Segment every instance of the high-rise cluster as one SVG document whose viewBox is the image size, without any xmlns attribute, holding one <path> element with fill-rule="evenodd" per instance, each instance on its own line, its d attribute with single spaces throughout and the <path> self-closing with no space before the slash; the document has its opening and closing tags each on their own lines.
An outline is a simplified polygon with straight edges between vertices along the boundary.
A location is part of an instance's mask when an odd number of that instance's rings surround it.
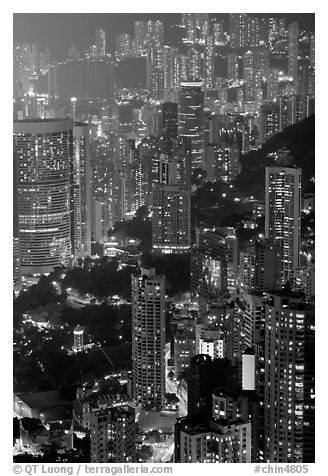
<svg viewBox="0 0 328 476">
<path fill-rule="evenodd" d="M 82 373 L 74 409 L 74 424 L 69 433 L 88 434 L 91 462 L 264 463 L 306 463 L 314 461 L 315 398 L 314 347 L 315 314 L 314 255 L 314 148 L 303 153 L 299 144 L 311 147 L 310 127 L 314 112 L 315 86 L 315 34 L 293 20 L 289 24 L 281 14 L 218 14 L 184 13 L 169 25 L 160 19 L 147 20 L 141 13 L 130 27 L 115 34 L 105 24 L 93 31 L 93 43 L 83 50 L 72 44 L 64 58 L 52 60 L 49 51 L 27 43 L 14 45 L 14 120 L 13 165 L 14 183 L 13 272 L 16 294 L 40 277 L 59 270 L 61 284 L 49 278 L 58 295 L 67 297 L 66 304 L 58 303 L 63 321 L 69 313 L 61 311 L 67 305 L 87 306 L 73 325 L 68 356 L 77 365 L 89 365 L 102 343 L 95 327 L 115 322 L 110 351 L 125 345 L 132 360 L 122 367 L 101 350 L 110 368 L 103 377 L 100 364 L 96 376 Z M 47 327 L 47 333 L 69 325 L 54 318 L 44 322 L 48 309 L 38 319 L 28 308 L 21 325 Z M 85 277 L 85 296 L 77 296 L 75 274 Z M 114 379 L 109 395 L 103 390 Z M 39 361 L 37 371 L 48 372 Z"/>
</svg>

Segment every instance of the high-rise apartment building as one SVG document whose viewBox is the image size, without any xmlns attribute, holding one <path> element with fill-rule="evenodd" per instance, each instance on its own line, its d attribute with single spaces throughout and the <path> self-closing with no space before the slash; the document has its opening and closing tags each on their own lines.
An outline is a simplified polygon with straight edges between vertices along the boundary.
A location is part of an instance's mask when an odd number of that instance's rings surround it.
<svg viewBox="0 0 328 476">
<path fill-rule="evenodd" d="M 180 63 L 179 52 L 178 48 L 170 46 L 163 46 L 163 61 L 164 83 L 164 91 L 177 91 L 180 83 L 180 75 L 179 71 Z"/>
<path fill-rule="evenodd" d="M 163 45 L 164 41 L 164 23 L 158 20 L 154 21 L 150 20 L 147 23 L 146 29 L 147 41 L 149 47 L 151 47 L 159 45 Z"/>
<path fill-rule="evenodd" d="M 238 80 L 239 76 L 239 58 L 237 54 L 235 53 L 228 53 L 227 58 L 227 76 L 228 80 L 235 81 L 233 80 Z"/>
<path fill-rule="evenodd" d="M 315 36 L 314 32 L 311 36 L 310 41 L 310 67 L 315 67 Z"/>
<path fill-rule="evenodd" d="M 144 53 L 147 49 L 147 29 L 146 22 L 144 21 L 137 21 L 135 22 L 134 23 L 134 31 L 135 39 L 136 53 L 139 55 Z"/>
<path fill-rule="evenodd" d="M 239 258 L 239 285 L 241 293 L 249 293 L 255 290 L 274 289 L 280 287 L 281 281 L 281 251 L 279 243 L 275 245 L 263 242 L 256 242 L 254 245 L 240 251 Z"/>
<path fill-rule="evenodd" d="M 247 51 L 243 56 L 243 76 L 245 83 L 245 102 L 254 101 L 254 77 L 255 73 L 254 68 L 254 59 L 253 54 L 251 51 Z"/>
<path fill-rule="evenodd" d="M 293 78 L 293 82 L 294 92 L 297 93 L 298 77 L 298 43 L 299 39 L 298 37 L 299 33 L 298 24 L 299 23 L 296 22 L 289 24 L 288 31 L 288 75 Z"/>
<path fill-rule="evenodd" d="M 97 243 L 103 243 L 107 238 L 107 230 L 115 224 L 115 216 L 113 208 L 114 198 L 114 178 L 113 147 L 111 141 L 102 137 L 98 137 L 93 140 L 90 150 L 91 158 L 92 178 L 91 185 L 92 200 L 91 227 L 93 235 Z"/>
<path fill-rule="evenodd" d="M 213 359 L 221 358 L 221 359 L 225 357 L 224 340 L 223 335 L 221 335 L 220 328 L 214 328 L 208 327 L 203 324 L 197 324 L 197 341 L 196 345 L 197 347 L 196 354 L 202 354 L 209 355 Z"/>
<path fill-rule="evenodd" d="M 73 170 L 73 123 L 72 119 L 52 120 L 26 120 L 14 122 L 14 197 L 17 201 L 14 207 L 17 214 L 16 220 L 19 245 L 20 263 L 22 274 L 30 274 L 51 272 L 56 265 L 67 264 L 72 251 L 71 244 L 71 234 L 73 218 L 73 197 L 72 192 Z"/>
<path fill-rule="evenodd" d="M 130 55 L 131 51 L 131 38 L 129 34 L 125 33 L 121 34 L 116 37 L 116 49 L 117 57 L 120 59 Z"/>
<path fill-rule="evenodd" d="M 18 231 L 17 226 L 17 218 L 14 213 L 14 219 L 16 222 L 13 227 L 13 232 L 14 230 L 13 237 L 13 280 L 14 290 L 15 288 L 19 289 L 21 285 L 21 279 L 20 260 L 19 245 L 19 241 L 17 235 Z"/>
<path fill-rule="evenodd" d="M 265 293 L 262 291 L 257 291 L 243 292 L 243 293 L 236 309 L 239 314 L 241 326 L 242 342 L 242 350 L 253 349 L 254 345 L 258 339 L 258 332 L 262 326 L 264 309 Z"/>
<path fill-rule="evenodd" d="M 168 254 L 173 253 L 187 253 L 190 249 L 191 210 L 190 167 L 190 147 L 183 141 L 173 149 L 171 156 L 164 154 L 160 154 L 159 158 L 152 160 L 152 208 L 153 212 L 152 219 L 153 252 L 162 253 Z"/>
<path fill-rule="evenodd" d="M 288 166 L 274 166 L 266 168 L 265 199 L 265 237 L 269 242 L 280 246 L 281 250 L 282 271 L 281 276 L 283 283 L 292 280 L 294 271 L 299 268 L 299 261 L 301 222 L 301 169 Z"/>
<path fill-rule="evenodd" d="M 250 50 L 244 53 L 243 58 L 243 75 L 245 82 L 245 101 L 255 101 L 259 106 L 262 102 L 263 97 L 262 86 L 262 80 L 267 77 L 269 69 L 269 53 L 267 48 L 262 47 L 259 49 Z"/>
<path fill-rule="evenodd" d="M 133 399 L 137 405 L 150 409 L 158 409 L 162 407 L 165 391 L 165 280 L 163 276 L 156 276 L 154 268 L 141 268 L 140 274 L 132 277 L 132 395 Z"/>
<path fill-rule="evenodd" d="M 108 407 L 107 409 L 95 411 L 90 414 L 90 451 L 91 463 L 116 463 L 135 462 L 136 442 L 135 411 L 133 407 L 127 406 Z"/>
<path fill-rule="evenodd" d="M 185 35 L 183 41 L 188 44 L 205 44 L 205 39 L 209 33 L 209 14 L 203 13 L 182 13 L 182 25 L 185 29 Z"/>
<path fill-rule="evenodd" d="M 188 49 L 187 64 L 187 76 L 189 80 L 194 81 L 199 80 L 199 78 L 203 78 L 203 64 L 201 52 L 200 53 L 199 49 L 191 45 Z"/>
<path fill-rule="evenodd" d="M 190 185 L 173 183 L 171 184 L 153 184 L 152 195 L 152 208 L 153 212 L 152 221 L 153 251 L 157 253 L 171 254 L 172 253 L 178 254 L 190 251 L 190 222 L 191 218 L 190 214 L 191 198 Z"/>
<path fill-rule="evenodd" d="M 196 355 L 195 340 L 195 327 L 190 326 L 185 328 L 178 328 L 174 336 L 174 370 L 176 378 L 179 379 L 181 374 L 185 375 L 189 368 L 191 358 Z"/>
<path fill-rule="evenodd" d="M 149 91 L 151 98 L 157 100 L 163 100 L 164 90 L 164 77 L 163 54 L 163 47 L 157 44 L 148 49 L 147 60 L 147 88 Z"/>
<path fill-rule="evenodd" d="M 269 462 L 303 463 L 304 432 L 305 428 L 304 423 L 305 407 L 304 402 L 306 393 L 308 402 L 311 402 L 310 387 L 314 393 L 314 384 L 311 378 L 305 381 L 305 354 L 304 350 L 307 315 L 307 308 L 302 301 L 302 295 L 283 290 L 268 294 L 268 300 L 265 306 L 264 370 L 264 461 Z M 312 367 L 310 373 L 314 376 Z"/>
<path fill-rule="evenodd" d="M 247 40 L 248 14 L 243 14 L 233 13 L 229 15 L 229 28 L 230 46 L 234 49 L 247 46 Z"/>
<path fill-rule="evenodd" d="M 260 144 L 264 144 L 268 139 L 278 133 L 280 130 L 279 123 L 280 125 L 279 116 L 280 118 L 279 111 L 279 104 L 273 102 L 271 103 L 266 103 L 260 107 L 258 124 L 259 124 L 258 131 L 259 129 L 259 140 Z"/>
<path fill-rule="evenodd" d="M 106 56 L 106 33 L 104 28 L 100 27 L 96 29 L 95 36 L 96 56 L 98 57 L 102 57 Z"/>
<path fill-rule="evenodd" d="M 215 45 L 222 46 L 226 44 L 228 42 L 227 41 L 224 34 L 224 25 L 222 21 L 220 21 L 213 24 L 213 29 L 214 41 Z"/>
<path fill-rule="evenodd" d="M 303 463 L 315 462 L 315 381 L 315 305 L 307 305 L 305 309 L 304 334 L 304 400 L 303 429 Z"/>
<path fill-rule="evenodd" d="M 227 244 L 223 236 L 212 231 L 207 230 L 205 231 L 199 231 L 197 239 L 196 246 L 192 251 L 191 258 L 191 295 L 197 299 L 210 299 L 215 300 L 227 292 Z"/>
<path fill-rule="evenodd" d="M 90 128 L 87 124 L 81 123 L 74 123 L 73 132 L 73 203 L 74 209 L 72 231 L 72 247 L 75 255 L 80 256 L 91 255 L 91 175 L 90 152 Z"/>
<path fill-rule="evenodd" d="M 279 70 L 276 68 L 269 68 L 269 70 L 267 78 L 267 101 L 272 101 L 276 100 L 279 94 Z"/>
<path fill-rule="evenodd" d="M 213 35 L 208 35 L 205 40 L 205 44 L 204 65 L 204 71 L 203 75 L 204 79 L 204 85 L 207 91 L 208 90 L 214 89 L 215 83 L 214 72 L 215 50 L 215 46 L 214 39 Z"/>
<path fill-rule="evenodd" d="M 287 127 L 303 119 L 308 116 L 310 112 L 307 107 L 307 103 L 306 98 L 295 94 L 291 95 L 281 96 L 278 98 L 279 114 L 279 131 L 281 131 Z"/>
<path fill-rule="evenodd" d="M 261 19 L 257 17 L 248 17 L 247 22 L 247 45 L 251 47 L 255 47 L 259 45 L 260 43 L 261 34 L 261 30 L 260 25 Z"/>
<path fill-rule="evenodd" d="M 178 133 L 181 138 L 186 138 L 191 140 L 191 168 L 194 169 L 198 167 L 203 168 L 204 164 L 205 145 L 204 144 L 204 93 L 201 89 L 202 83 L 198 81 L 194 81 L 192 82 L 181 82 L 181 89 L 178 94 Z"/>
<path fill-rule="evenodd" d="M 175 450 L 174 461 L 177 463 L 247 463 L 251 462 L 251 424 L 243 420 L 231 420 L 208 418 L 201 416 L 188 417 L 190 416 L 178 420 L 175 426 Z"/>
<path fill-rule="evenodd" d="M 216 176 L 224 182 L 230 182 L 234 180 L 236 176 L 240 173 L 240 168 L 239 157 L 240 153 L 239 151 L 239 147 L 237 143 L 232 143 L 234 144 L 228 146 L 222 147 L 216 147 L 215 155 L 216 157 Z"/>
<path fill-rule="evenodd" d="M 173 151 L 173 142 L 177 139 L 178 133 L 178 107 L 177 103 L 168 102 L 164 102 L 162 108 L 162 116 L 163 138 L 167 146 L 167 153 Z"/>
<path fill-rule="evenodd" d="M 227 247 L 227 288 L 230 294 L 234 294 L 236 287 L 237 283 L 238 271 L 238 240 L 235 228 L 231 227 L 218 227 L 216 229 L 217 233 L 221 235 L 224 239 Z"/>
</svg>

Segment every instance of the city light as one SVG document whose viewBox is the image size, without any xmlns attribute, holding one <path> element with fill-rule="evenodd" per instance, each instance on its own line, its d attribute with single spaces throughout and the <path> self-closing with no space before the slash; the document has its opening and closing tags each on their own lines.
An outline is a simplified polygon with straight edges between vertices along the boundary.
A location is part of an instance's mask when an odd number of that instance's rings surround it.
<svg viewBox="0 0 328 476">
<path fill-rule="evenodd" d="M 152 13 L 104 13 L 92 17 L 51 13 L 15 13 L 14 18 L 13 79 L 13 453 L 15 468 L 30 462 L 127 464 L 181 463 L 270 463 L 302 466 L 315 461 L 315 362 L 315 29 L 313 13 Z"/>
</svg>

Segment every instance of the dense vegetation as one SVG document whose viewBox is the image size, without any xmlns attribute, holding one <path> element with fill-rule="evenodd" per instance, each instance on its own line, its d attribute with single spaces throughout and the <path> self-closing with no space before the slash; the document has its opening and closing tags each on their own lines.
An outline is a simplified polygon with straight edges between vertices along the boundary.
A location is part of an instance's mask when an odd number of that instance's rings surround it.
<svg viewBox="0 0 328 476">
<path fill-rule="evenodd" d="M 131 274 L 135 272 L 135 267 L 129 266 L 120 269 L 119 262 L 115 259 L 109 260 L 107 257 L 90 266 L 76 267 L 67 270 L 66 275 L 62 282 L 64 289 L 71 288 L 77 289 L 82 295 L 90 294 L 101 300 L 114 295 L 118 295 L 125 299 L 129 299 L 131 294 Z"/>
<path fill-rule="evenodd" d="M 122 232 L 128 237 L 133 239 L 137 239 L 141 241 L 141 251 L 147 252 L 151 250 L 152 242 L 151 221 L 147 207 L 143 206 L 137 210 L 135 217 L 130 220 L 116 222 L 113 230 L 109 231 L 109 236 L 111 236 L 118 232 Z"/>
<path fill-rule="evenodd" d="M 165 285 L 166 293 L 169 297 L 173 297 L 178 294 L 189 291 L 190 269 L 190 254 L 188 253 L 180 255 L 175 254 L 169 255 L 163 255 L 155 256 L 149 253 L 145 253 L 142 257 L 142 265 L 147 266 L 154 267 L 158 275 L 165 275 Z"/>
<path fill-rule="evenodd" d="M 263 195 L 265 166 L 274 164 L 274 159 L 266 157 L 271 153 L 280 149 L 287 148 L 295 159 L 296 165 L 302 168 L 302 181 L 303 191 L 313 191 L 314 187 L 311 178 L 314 177 L 315 169 L 315 116 L 313 115 L 285 129 L 272 137 L 263 145 L 261 149 L 252 151 L 244 155 L 241 159 L 242 171 L 237 177 L 235 183 L 237 188 L 251 194 L 259 196 Z"/>
</svg>

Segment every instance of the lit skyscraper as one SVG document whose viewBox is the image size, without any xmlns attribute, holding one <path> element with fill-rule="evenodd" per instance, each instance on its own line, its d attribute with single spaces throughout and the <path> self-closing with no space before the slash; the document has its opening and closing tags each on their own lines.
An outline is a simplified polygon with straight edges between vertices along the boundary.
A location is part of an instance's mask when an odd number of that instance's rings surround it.
<svg viewBox="0 0 328 476">
<path fill-rule="evenodd" d="M 245 81 L 245 100 L 246 102 L 253 101 L 254 99 L 254 74 L 255 76 L 254 67 L 254 57 L 252 51 L 248 51 L 244 54 L 243 59 L 243 77 Z"/>
<path fill-rule="evenodd" d="M 189 76 L 189 56 L 185 54 L 181 54 L 178 56 L 180 56 L 179 60 L 180 60 L 179 66 L 180 76 L 180 83 L 181 85 L 181 81 L 187 81 Z"/>
<path fill-rule="evenodd" d="M 90 449 L 91 463 L 112 463 L 135 462 L 136 431 L 135 420 L 135 410 L 131 407 L 126 405 L 124 406 L 110 407 L 106 409 L 92 412 L 90 416 Z"/>
<path fill-rule="evenodd" d="M 32 44 L 31 54 L 32 56 L 32 73 L 34 74 L 38 74 L 39 70 L 39 58 L 38 49 L 36 44 Z"/>
<path fill-rule="evenodd" d="M 306 102 L 304 98 L 295 94 L 292 95 L 280 96 L 278 101 L 279 107 L 279 130 L 282 131 L 287 127 L 299 121 L 308 116 L 307 106 Z"/>
<path fill-rule="evenodd" d="M 264 144 L 268 139 L 274 135 L 279 132 L 279 107 L 277 103 L 268 103 L 260 107 L 259 116 L 259 138 L 260 144 Z"/>
<path fill-rule="evenodd" d="M 197 232 L 197 240 L 196 247 L 192 250 L 190 274 L 191 295 L 197 299 L 203 299 L 208 301 L 212 300 L 216 300 L 227 291 L 227 245 L 225 239 L 217 233 L 207 230 Z"/>
<path fill-rule="evenodd" d="M 134 29 L 135 39 L 136 53 L 139 55 L 145 53 L 147 49 L 147 25 L 145 21 L 138 21 L 134 22 Z"/>
<path fill-rule="evenodd" d="M 315 67 L 315 34 L 313 34 L 311 35 L 310 44 L 310 65 L 311 67 Z"/>
<path fill-rule="evenodd" d="M 247 247 L 245 250 L 241 250 L 239 254 L 239 281 L 240 291 L 242 294 L 265 289 L 270 290 L 280 288 L 281 282 L 281 252 L 280 247 L 278 244 L 274 246 L 263 242 L 256 242 L 255 245 Z"/>
<path fill-rule="evenodd" d="M 163 49 L 160 45 L 156 45 L 148 50 L 147 61 L 147 87 L 153 100 L 163 100 L 164 88 L 164 79 L 163 56 Z"/>
<path fill-rule="evenodd" d="M 190 159 L 187 153 L 184 160 L 180 161 L 175 157 L 171 159 L 164 155 L 160 156 L 159 163 L 160 171 L 164 171 L 159 178 L 159 183 L 153 183 L 152 190 L 152 207 L 153 211 L 152 222 L 153 251 L 158 253 L 184 253 L 190 251 L 190 246 L 191 194 L 189 181 L 184 178 L 186 167 L 186 162 Z"/>
<path fill-rule="evenodd" d="M 247 42 L 248 46 L 253 47 L 258 46 L 260 42 L 260 18 L 256 17 L 249 17 L 247 21 Z"/>
<path fill-rule="evenodd" d="M 15 208 L 17 212 L 18 235 L 20 248 L 20 262 L 22 274 L 29 274 L 51 272 L 55 266 L 67 263 L 71 253 L 71 226 L 73 218 L 72 189 L 73 121 L 69 119 L 57 120 L 48 120 L 18 121 L 14 122 L 14 168 L 15 174 L 14 191 L 17 201 Z"/>
<path fill-rule="evenodd" d="M 91 255 L 91 183 L 90 148 L 89 138 L 90 134 L 90 129 L 88 125 L 83 123 L 75 123 L 73 130 L 73 193 L 74 207 L 73 230 L 72 242 L 74 254 L 78 256 Z"/>
<path fill-rule="evenodd" d="M 179 53 L 178 49 L 171 46 L 163 46 L 163 58 L 164 80 L 164 91 L 172 90 L 177 91 L 180 83 L 179 69 L 180 63 Z"/>
<path fill-rule="evenodd" d="M 96 47 L 96 56 L 98 57 L 102 57 L 106 56 L 106 34 L 105 29 L 100 27 L 96 29 L 95 37 Z"/>
<path fill-rule="evenodd" d="M 156 276 L 154 268 L 141 268 L 139 276 L 132 276 L 132 397 L 136 404 L 148 409 L 158 409 L 162 407 L 165 391 L 165 278 L 162 276 Z"/>
<path fill-rule="evenodd" d="M 256 50 L 248 51 L 244 54 L 243 59 L 243 75 L 245 82 L 245 101 L 255 101 L 259 106 L 262 102 L 262 79 L 267 77 L 269 65 L 269 58 L 268 51 L 264 48 L 260 50 Z"/>
<path fill-rule="evenodd" d="M 153 227 L 153 251 L 164 253 L 184 253 L 190 251 L 190 186 L 186 185 L 172 184 L 165 185 L 159 184 L 153 184 L 153 217 L 152 221 Z"/>
<path fill-rule="evenodd" d="M 203 13 L 183 13 L 182 16 L 182 24 L 185 29 L 185 36 L 184 41 L 185 43 L 196 44 L 196 43 L 205 44 L 205 39 L 209 33 L 209 14 Z"/>
<path fill-rule="evenodd" d="M 301 220 L 301 169 L 288 166 L 274 166 L 266 168 L 265 199 L 265 236 L 271 243 L 280 245 L 282 256 L 282 284 L 292 280 L 294 271 L 299 268 L 299 263 Z"/>
<path fill-rule="evenodd" d="M 289 25 L 288 32 L 288 75 L 293 78 L 293 84 L 295 94 L 297 92 L 298 80 L 298 23 L 294 22 Z"/>
<path fill-rule="evenodd" d="M 279 76 L 279 70 L 275 68 L 271 68 L 270 67 L 269 72 L 267 79 L 267 100 L 269 101 L 275 101 L 279 93 L 279 82 L 278 84 Z"/>
<path fill-rule="evenodd" d="M 307 308 L 302 301 L 302 295 L 291 293 L 283 290 L 271 293 L 265 306 L 264 373 L 264 462 L 303 463 L 304 430 L 306 431 L 304 424 L 304 401 L 305 395 L 311 400 L 307 394 L 308 383 L 313 388 L 313 381 L 305 381 L 305 366 L 306 362 L 304 350 L 305 340 L 305 329 L 308 318 Z"/>
<path fill-rule="evenodd" d="M 242 420 L 227 420 L 222 418 L 216 419 L 200 416 L 191 418 L 187 417 L 178 420 L 175 429 L 175 463 L 247 463 L 251 462 L 251 424 Z"/>
<path fill-rule="evenodd" d="M 191 144 L 192 148 L 191 155 L 191 168 L 204 167 L 204 155 L 205 151 L 204 140 L 204 93 L 201 89 L 202 83 L 198 81 L 191 82 L 181 82 L 181 89 L 178 94 L 178 133 L 181 138 L 187 138 L 191 139 Z"/>
<path fill-rule="evenodd" d="M 187 69 L 188 79 L 195 81 L 199 80 L 199 78 L 203 77 L 202 61 L 202 57 L 201 53 L 198 49 L 191 45 L 188 49 L 188 62 Z"/>
<path fill-rule="evenodd" d="M 131 38 L 129 34 L 121 34 L 116 37 L 116 50 L 118 58 L 120 58 L 125 57 L 130 55 L 131 43 Z"/>
<path fill-rule="evenodd" d="M 238 61 L 239 59 L 237 54 L 235 53 L 229 53 L 227 56 L 227 78 L 230 80 L 237 80 L 239 76 L 239 66 Z"/>
<path fill-rule="evenodd" d="M 213 32 L 215 45 L 219 45 L 221 46 L 226 44 L 226 41 L 224 33 L 224 27 L 223 22 L 217 22 L 213 24 Z"/>
<path fill-rule="evenodd" d="M 215 48 L 214 39 L 212 35 L 208 35 L 205 40 L 205 45 L 204 68 L 204 85 L 207 90 L 210 90 L 214 88 L 214 70 Z"/>
<path fill-rule="evenodd" d="M 22 67 L 23 71 L 32 72 L 33 63 L 32 54 L 31 45 L 27 43 L 23 43 L 22 48 Z"/>
<path fill-rule="evenodd" d="M 234 13 L 229 15 L 229 30 L 230 44 L 232 48 L 238 48 L 247 46 L 247 38 L 248 14 L 242 14 Z"/>
<path fill-rule="evenodd" d="M 167 152 L 170 152 L 173 148 L 173 140 L 177 139 L 178 131 L 178 107 L 177 103 L 168 102 L 164 102 L 162 108 L 162 120 L 163 134 L 163 138 L 167 146 Z"/>
<path fill-rule="evenodd" d="M 148 46 L 150 47 L 158 45 L 163 45 L 164 41 L 164 27 L 163 22 L 159 21 L 160 20 L 153 21 L 149 20 L 147 23 L 147 36 Z"/>
</svg>

